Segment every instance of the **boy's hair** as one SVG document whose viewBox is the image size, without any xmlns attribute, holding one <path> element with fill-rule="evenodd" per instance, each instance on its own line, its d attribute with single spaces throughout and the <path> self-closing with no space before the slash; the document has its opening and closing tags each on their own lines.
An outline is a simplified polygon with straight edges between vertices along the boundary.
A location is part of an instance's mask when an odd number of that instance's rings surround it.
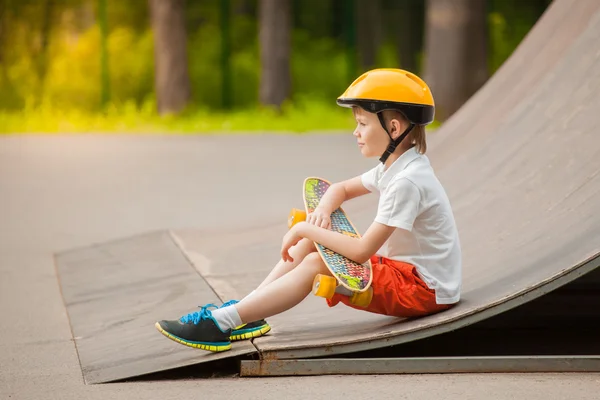
<svg viewBox="0 0 600 400">
<path fill-rule="evenodd" d="M 425 126 L 423 125 L 415 125 L 411 132 L 407 136 L 404 140 L 408 140 L 411 144 L 411 147 L 416 147 L 417 151 L 421 154 L 425 154 L 427 148 Z M 407 124 L 410 123 L 406 117 L 400 111 L 392 110 L 383 110 L 383 116 L 387 125 L 392 119 L 398 119 L 403 121 Z"/>
</svg>

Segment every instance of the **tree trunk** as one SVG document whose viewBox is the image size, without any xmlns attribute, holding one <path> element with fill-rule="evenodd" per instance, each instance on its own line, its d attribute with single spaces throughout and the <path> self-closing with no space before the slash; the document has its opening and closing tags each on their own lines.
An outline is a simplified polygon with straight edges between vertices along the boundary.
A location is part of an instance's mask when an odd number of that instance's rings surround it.
<svg viewBox="0 0 600 400">
<path fill-rule="evenodd" d="M 190 100 L 191 96 L 190 77 L 189 79 L 187 52 L 187 42 L 184 17 L 184 8 L 185 0 L 149 0 L 155 41 L 154 51 L 155 55 L 155 87 L 157 98 L 157 105 L 159 114 L 176 113 L 184 109 Z"/>
<path fill-rule="evenodd" d="M 94 3 L 98 1 L 95 0 L 84 0 L 75 10 L 75 19 L 77 35 L 78 34 L 86 31 L 90 28 L 96 23 L 96 17 L 94 13 Z"/>
<path fill-rule="evenodd" d="M 48 50 L 50 38 L 54 7 L 54 0 L 46 0 L 44 5 L 42 18 L 41 31 L 40 38 L 41 36 L 41 43 L 39 52 L 36 58 L 36 66 L 40 92 L 43 96 L 43 88 L 48 66 Z"/>
<path fill-rule="evenodd" d="M 486 80 L 488 76 L 487 69 L 487 43 L 486 0 L 427 0 L 425 45 L 426 49 L 426 59 L 424 76 L 432 91 L 436 102 L 436 118 L 441 121 L 446 120 L 463 105 Z"/>
<path fill-rule="evenodd" d="M 3 64 L 4 38 L 4 22 L 5 6 L 4 2 L 0 1 L 0 71 L 1 69 L 3 73 L 4 71 Z"/>
<path fill-rule="evenodd" d="M 375 66 L 379 47 L 382 41 L 383 33 L 383 23 L 381 5 L 381 0 L 355 0 L 356 13 L 357 33 L 357 42 L 360 61 L 360 65 L 363 71 L 371 69 Z"/>
<path fill-rule="evenodd" d="M 467 43 L 465 58 L 467 62 L 466 73 L 467 73 L 466 86 L 466 93 L 467 99 L 473 95 L 487 80 L 489 76 L 488 71 L 488 30 L 486 6 L 486 0 L 470 0 L 468 7 L 470 16 L 465 39 Z"/>
<path fill-rule="evenodd" d="M 273 105 L 280 108 L 283 102 L 290 96 L 291 88 L 290 58 L 291 46 L 291 0 L 260 0 L 259 7 L 259 33 L 261 68 L 261 74 L 259 94 L 260 103 L 264 105 Z"/>
<path fill-rule="evenodd" d="M 416 2 L 413 0 L 400 0 L 394 3 L 395 7 L 392 11 L 396 21 L 395 38 L 399 56 L 400 68 L 419 74 L 418 55 L 421 50 L 423 45 L 424 17 L 424 6 L 420 1 Z"/>
</svg>

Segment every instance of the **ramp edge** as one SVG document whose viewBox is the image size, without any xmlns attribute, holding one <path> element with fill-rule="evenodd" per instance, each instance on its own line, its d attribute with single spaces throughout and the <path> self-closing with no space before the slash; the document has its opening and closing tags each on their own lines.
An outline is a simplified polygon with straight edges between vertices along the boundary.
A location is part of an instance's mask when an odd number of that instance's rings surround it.
<svg viewBox="0 0 600 400">
<path fill-rule="evenodd" d="M 512 295 L 503 298 L 490 305 L 471 310 L 465 314 L 461 314 L 438 325 L 432 327 L 418 328 L 412 331 L 389 336 L 362 341 L 349 342 L 332 345 L 308 347 L 299 347 L 292 349 L 261 349 L 260 342 L 253 344 L 259 349 L 261 360 L 276 360 L 324 357 L 357 352 L 406 343 L 445 333 L 462 328 L 492 317 L 512 309 L 536 299 L 587 274 L 600 266 L 600 253 L 596 253 L 585 261 L 528 289 L 520 291 Z"/>
<path fill-rule="evenodd" d="M 336 359 L 256 360 L 245 360 L 240 363 L 240 377 L 275 376 L 347 375 L 394 374 L 430 374 L 453 373 L 528 373 L 569 372 L 600 372 L 600 356 L 594 355 L 587 356 L 524 356 L 462 357 L 395 358 L 347 359 Z"/>
</svg>

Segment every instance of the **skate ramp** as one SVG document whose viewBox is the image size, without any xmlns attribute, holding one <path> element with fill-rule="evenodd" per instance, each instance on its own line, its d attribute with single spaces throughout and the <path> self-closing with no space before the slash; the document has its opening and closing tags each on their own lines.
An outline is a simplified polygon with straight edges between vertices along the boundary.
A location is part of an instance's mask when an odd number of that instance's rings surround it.
<svg viewBox="0 0 600 400">
<path fill-rule="evenodd" d="M 384 347 L 436 335 L 468 325 L 526 303 L 596 269 L 600 262 L 600 224 L 596 210 L 600 200 L 600 140 L 596 138 L 600 105 L 600 2 L 592 0 L 556 0 L 507 62 L 468 103 L 431 137 L 429 156 L 451 199 L 460 233 L 464 257 L 463 294 L 460 304 L 444 313 L 413 320 L 404 320 L 358 312 L 342 305 L 329 310 L 322 300 L 313 296 L 288 312 L 270 319 L 273 330 L 270 335 L 234 346 L 234 351 L 216 356 L 178 345 L 160 337 L 152 326 L 132 325 L 130 334 L 154 335 L 149 348 L 162 352 L 181 352 L 174 363 L 155 361 L 142 368 L 132 362 L 126 373 L 131 376 L 207 361 L 212 357 L 234 357 L 244 354 L 265 359 L 283 359 L 325 356 Z M 169 234 L 179 250 L 170 251 L 168 257 L 178 259 L 179 272 L 198 284 L 195 290 L 204 294 L 181 299 L 147 319 L 170 317 L 209 297 L 223 300 L 245 294 L 258 284 L 277 260 L 286 217 L 278 204 L 260 226 L 214 232 L 178 229 Z M 138 311 L 127 310 L 132 299 L 121 290 L 112 292 L 100 302 L 77 302 L 74 292 L 93 284 L 82 267 L 88 259 L 84 255 L 89 249 L 81 249 L 58 257 L 58 270 L 67 307 L 84 372 L 94 362 L 98 369 L 129 363 L 110 354 L 93 356 L 119 340 L 96 336 L 93 346 L 83 346 L 77 331 L 90 322 L 83 317 L 109 306 L 120 309 L 118 315 L 103 314 L 103 325 L 134 318 Z M 124 286 L 138 282 L 140 274 L 161 279 L 160 267 L 142 268 L 135 266 L 143 256 L 126 246 L 118 261 Z M 373 199 L 355 199 L 345 208 L 360 230 L 364 231 L 374 216 L 376 203 Z M 137 299 L 142 309 L 144 302 L 154 301 L 146 291 L 162 290 L 160 296 L 169 297 L 169 289 L 140 284 Z M 346 176 L 343 163 L 330 163 L 315 174 L 325 177 Z M 299 199 L 283 208 L 301 207 L 301 182 L 299 178 L 296 194 L 289 197 Z M 115 380 L 120 372 L 96 378 L 96 382 Z M 282 186 L 264 185 L 263 190 L 276 193 Z M 113 353 L 128 358 L 128 345 Z M 115 244 L 132 243 L 133 238 Z"/>
<path fill-rule="evenodd" d="M 436 133 L 428 154 L 451 199 L 461 236 L 464 266 L 462 301 L 455 308 L 440 314 L 411 321 L 368 315 L 339 306 L 335 310 L 324 310 L 322 305 L 298 307 L 295 311 L 272 318 L 282 333 L 256 339 L 254 343 L 264 359 L 326 356 L 398 344 L 460 328 L 525 303 L 569 282 L 596 268 L 600 263 L 600 224 L 596 210 L 600 200 L 600 141 L 597 137 L 600 81 L 600 3 L 593 1 L 565 1 L 554 3 L 508 61 L 462 109 Z M 187 237 L 179 232 L 188 249 L 216 258 L 203 238 Z M 374 204 L 351 213 L 351 218 L 358 220 L 363 231 L 374 216 Z M 276 255 L 279 243 L 276 239 L 270 251 Z"/>
<path fill-rule="evenodd" d="M 169 232 L 156 232 L 62 253 L 55 259 L 60 271 L 63 299 L 67 308 L 85 382 L 89 384 L 119 380 L 155 372 L 158 364 L 162 370 L 216 360 L 223 357 L 238 356 L 256 352 L 255 348 L 248 342 L 243 342 L 228 354 L 199 351 L 192 352 L 186 346 L 174 346 L 153 327 L 156 321 L 188 309 L 200 300 L 220 304 L 218 297 L 200 276 L 194 271 Z"/>
</svg>

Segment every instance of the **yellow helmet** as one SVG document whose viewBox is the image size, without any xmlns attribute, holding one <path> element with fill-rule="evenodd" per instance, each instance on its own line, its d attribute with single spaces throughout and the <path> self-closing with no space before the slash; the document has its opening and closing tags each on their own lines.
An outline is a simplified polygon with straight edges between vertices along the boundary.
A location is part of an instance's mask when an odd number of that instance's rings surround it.
<svg viewBox="0 0 600 400">
<path fill-rule="evenodd" d="M 381 68 L 366 72 L 356 79 L 337 100 L 337 104 L 343 107 L 359 106 L 369 112 L 376 113 L 386 110 L 396 110 L 402 112 L 410 122 L 416 125 L 425 125 L 433 122 L 435 109 L 434 100 L 429 88 L 423 80 L 414 74 L 406 70 L 389 68 Z"/>
</svg>

